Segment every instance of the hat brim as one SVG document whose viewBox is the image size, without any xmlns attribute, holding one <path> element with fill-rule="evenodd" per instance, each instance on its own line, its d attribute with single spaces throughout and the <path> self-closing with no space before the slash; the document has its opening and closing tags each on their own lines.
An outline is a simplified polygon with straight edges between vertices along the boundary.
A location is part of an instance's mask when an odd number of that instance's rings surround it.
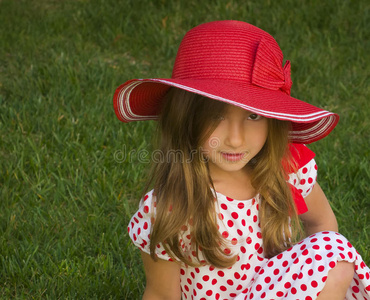
<svg viewBox="0 0 370 300">
<path fill-rule="evenodd" d="M 157 119 L 160 112 L 161 103 L 164 96 L 170 87 L 174 87 L 198 94 L 209 98 L 231 104 L 266 117 L 289 121 L 292 123 L 292 129 L 290 133 L 290 138 L 291 142 L 308 144 L 323 138 L 331 132 L 339 121 L 339 117 L 337 114 L 324 110 L 305 102 L 290 96 L 279 90 L 271 90 L 263 88 L 244 82 L 229 81 L 223 80 L 197 79 L 155 79 L 136 79 L 128 81 L 117 88 L 113 98 L 115 112 L 119 120 L 126 122 L 145 120 L 153 120 Z"/>
</svg>

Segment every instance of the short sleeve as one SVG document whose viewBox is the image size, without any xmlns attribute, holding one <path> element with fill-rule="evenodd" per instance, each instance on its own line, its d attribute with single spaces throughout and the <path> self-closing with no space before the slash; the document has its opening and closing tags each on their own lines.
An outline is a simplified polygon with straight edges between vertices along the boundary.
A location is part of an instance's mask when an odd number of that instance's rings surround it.
<svg viewBox="0 0 370 300">
<path fill-rule="evenodd" d="M 153 194 L 153 190 L 148 193 L 145 196 L 140 202 L 139 209 L 133 216 L 128 226 L 128 232 L 131 239 L 135 246 L 136 246 L 142 251 L 150 255 L 150 238 L 151 226 L 155 218 L 156 210 L 155 208 L 156 204 L 156 198 Z M 156 254 L 158 258 L 169 261 L 173 259 L 166 253 L 166 251 L 161 243 L 156 246 Z"/>
<path fill-rule="evenodd" d="M 297 208 L 299 214 L 303 214 L 307 211 L 307 207 L 304 198 L 308 196 L 312 190 L 316 182 L 317 176 L 317 166 L 314 158 L 315 154 L 304 145 L 297 145 L 297 147 L 294 147 L 291 151 L 292 151 L 292 155 L 296 162 L 298 166 L 298 170 L 289 174 L 289 178 L 288 181 L 291 185 L 293 195 Z"/>
</svg>

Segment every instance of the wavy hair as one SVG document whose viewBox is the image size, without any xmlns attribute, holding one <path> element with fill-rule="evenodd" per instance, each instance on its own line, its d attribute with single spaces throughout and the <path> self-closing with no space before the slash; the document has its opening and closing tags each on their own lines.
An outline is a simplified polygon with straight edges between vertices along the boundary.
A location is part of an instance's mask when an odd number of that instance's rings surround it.
<svg viewBox="0 0 370 300">
<path fill-rule="evenodd" d="M 205 263 L 221 268 L 230 267 L 236 260 L 237 256 L 232 254 L 226 254 L 223 250 L 228 244 L 219 231 L 217 224 L 217 215 L 215 209 L 215 196 L 212 191 L 213 185 L 206 160 L 202 156 L 201 147 L 219 123 L 218 116 L 224 112 L 228 104 L 175 88 L 171 88 L 164 99 L 158 124 L 159 144 L 157 148 L 163 155 L 163 159 L 153 164 L 144 193 L 152 186 L 156 197 L 156 214 L 152 224 L 150 250 L 152 258 L 156 261 L 155 250 L 158 243 L 162 243 L 167 253 L 172 257 L 192 266 L 198 266 Z M 290 225 L 300 225 L 291 192 L 286 181 L 286 174 L 282 166 L 282 160 L 287 158 L 289 123 L 268 118 L 268 135 L 266 143 L 260 152 L 248 164 L 252 170 L 252 184 L 261 196 L 260 219 L 265 255 L 271 257 L 281 252 L 291 245 L 293 236 Z M 185 224 L 189 225 L 191 238 L 191 249 L 183 249 L 180 242 L 182 238 L 180 232 Z M 204 259 L 200 259 L 200 248 Z"/>
</svg>

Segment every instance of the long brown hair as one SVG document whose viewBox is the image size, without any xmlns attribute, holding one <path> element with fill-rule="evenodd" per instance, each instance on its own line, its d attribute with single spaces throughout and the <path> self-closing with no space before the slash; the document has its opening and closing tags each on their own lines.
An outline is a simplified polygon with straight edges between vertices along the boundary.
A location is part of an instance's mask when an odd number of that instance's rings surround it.
<svg viewBox="0 0 370 300">
<path fill-rule="evenodd" d="M 156 259 L 155 250 L 158 243 L 162 243 L 168 254 L 191 266 L 195 266 L 206 263 L 222 268 L 231 266 L 236 260 L 236 256 L 231 254 L 225 254 L 223 250 L 227 243 L 218 230 L 215 206 L 214 195 L 210 187 L 213 187 L 207 164 L 201 153 L 201 147 L 219 123 L 217 116 L 226 109 L 227 104 L 179 89 L 172 88 L 165 97 L 158 124 L 159 144 L 157 148 L 162 155 L 162 159 L 158 160 L 153 164 L 145 191 L 152 185 L 156 196 L 156 214 L 152 224 L 150 250 L 152 258 Z M 269 131 L 266 143 L 260 153 L 248 164 L 252 169 L 252 184 L 261 196 L 260 221 L 264 245 L 265 256 L 270 257 L 286 249 L 291 243 L 290 227 L 289 220 L 295 225 L 299 223 L 292 196 L 286 181 L 286 175 L 281 163 L 287 153 L 289 123 L 268 118 L 269 126 Z M 191 249 L 184 251 L 180 244 L 180 232 L 185 223 L 190 226 L 191 244 Z M 199 249 L 202 249 L 203 262 L 199 257 Z M 197 259 L 194 261 L 194 252 Z"/>
</svg>

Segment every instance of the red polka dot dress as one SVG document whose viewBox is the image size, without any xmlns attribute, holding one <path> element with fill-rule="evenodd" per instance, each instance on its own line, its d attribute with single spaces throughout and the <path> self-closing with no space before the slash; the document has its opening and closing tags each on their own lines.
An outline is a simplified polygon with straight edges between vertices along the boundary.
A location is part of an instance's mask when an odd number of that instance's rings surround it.
<svg viewBox="0 0 370 300">
<path fill-rule="evenodd" d="M 361 257 L 347 239 L 338 233 L 332 232 L 323 232 L 317 233 L 303 240 L 289 249 L 270 259 L 265 258 L 262 243 L 262 237 L 258 215 L 260 200 L 259 195 L 249 200 L 236 200 L 215 192 L 219 229 L 223 237 L 229 242 L 223 252 L 237 254 L 237 261 L 232 267 L 221 269 L 208 265 L 197 267 L 181 266 L 181 281 L 182 299 L 307 299 L 316 299 L 325 284 L 330 269 L 334 268 L 339 261 L 347 261 L 355 264 L 355 275 L 347 292 L 346 299 L 370 299 L 370 269 L 366 266 Z M 155 216 L 155 197 L 152 190 L 144 198 L 141 202 L 140 208 L 132 218 L 128 228 L 129 234 L 135 245 L 145 252 L 149 253 L 151 219 Z M 317 168 L 314 159 L 310 158 L 307 163 L 307 159 L 297 173 L 290 175 L 288 182 L 292 185 L 292 189 L 295 194 L 298 211 L 302 213 L 307 210 L 303 199 L 309 194 L 316 180 Z M 190 228 L 185 224 L 182 229 L 180 242 L 184 251 L 190 250 Z M 172 260 L 160 243 L 156 250 L 159 259 Z"/>
</svg>

